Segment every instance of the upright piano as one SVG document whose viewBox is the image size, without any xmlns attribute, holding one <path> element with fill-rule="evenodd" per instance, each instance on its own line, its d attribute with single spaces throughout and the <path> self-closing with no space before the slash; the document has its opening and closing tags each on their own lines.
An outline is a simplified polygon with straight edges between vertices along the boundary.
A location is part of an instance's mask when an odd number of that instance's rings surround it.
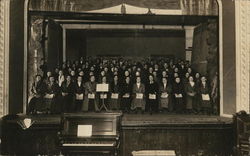
<svg viewBox="0 0 250 156">
<path fill-rule="evenodd" d="M 62 154 L 67 155 L 73 155 L 80 154 L 78 155 L 96 156 L 105 155 L 112 156 L 119 155 L 120 137 L 120 123 L 121 113 L 69 113 L 63 115 L 62 120 L 62 130 L 60 136 L 60 146 Z"/>
</svg>

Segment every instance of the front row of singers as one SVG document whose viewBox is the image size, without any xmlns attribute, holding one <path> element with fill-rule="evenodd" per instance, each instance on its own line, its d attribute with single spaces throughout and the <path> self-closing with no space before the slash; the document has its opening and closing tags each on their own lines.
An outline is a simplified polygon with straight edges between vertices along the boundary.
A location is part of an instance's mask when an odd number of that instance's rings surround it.
<svg viewBox="0 0 250 156">
<path fill-rule="evenodd" d="M 95 80 L 95 76 L 91 76 L 89 82 L 83 83 L 81 75 L 77 77 L 77 81 L 73 83 L 70 75 L 66 76 L 66 80 L 59 86 L 56 82 L 53 76 L 49 77 L 48 83 L 44 83 L 40 75 L 37 75 L 35 81 L 32 86 L 32 92 L 34 96 L 31 99 L 28 106 L 28 113 L 62 113 L 67 112 L 90 111 L 100 111 L 121 110 L 127 113 L 150 112 L 150 114 L 160 112 L 189 113 L 195 113 L 210 114 L 212 110 L 212 104 L 210 98 L 210 91 L 209 86 L 207 83 L 206 77 L 201 77 L 201 83 L 197 85 L 194 81 L 192 76 L 189 77 L 189 82 L 184 84 L 179 77 L 175 78 L 173 83 L 169 83 L 167 78 L 163 77 L 160 83 L 156 83 L 153 76 L 149 74 L 149 82 L 144 85 L 141 81 L 141 77 L 136 77 L 136 80 L 134 84 L 131 83 L 130 77 L 126 77 L 124 83 L 120 84 L 117 76 L 114 76 L 112 83 L 108 84 L 105 75 L 102 79 L 101 84 L 107 84 L 108 88 L 108 92 L 97 92 L 97 83 Z"/>
</svg>

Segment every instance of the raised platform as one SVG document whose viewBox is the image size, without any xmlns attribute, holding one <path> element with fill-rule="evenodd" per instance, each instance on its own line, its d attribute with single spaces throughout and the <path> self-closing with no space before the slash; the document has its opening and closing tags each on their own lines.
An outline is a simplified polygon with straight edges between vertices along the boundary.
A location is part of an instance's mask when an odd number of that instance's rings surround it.
<svg viewBox="0 0 250 156">
<path fill-rule="evenodd" d="M 174 114 L 176 115 L 156 114 L 151 115 L 149 114 L 124 114 L 122 118 L 122 122 L 121 123 L 122 127 L 127 127 L 125 128 L 132 127 L 141 127 L 145 126 L 154 127 L 161 127 L 176 128 L 180 127 L 185 128 L 190 128 L 201 127 L 206 128 L 210 127 L 217 128 L 224 128 L 226 127 L 231 128 L 233 120 L 231 118 L 227 118 L 218 116 L 198 115 L 183 115 Z"/>
</svg>

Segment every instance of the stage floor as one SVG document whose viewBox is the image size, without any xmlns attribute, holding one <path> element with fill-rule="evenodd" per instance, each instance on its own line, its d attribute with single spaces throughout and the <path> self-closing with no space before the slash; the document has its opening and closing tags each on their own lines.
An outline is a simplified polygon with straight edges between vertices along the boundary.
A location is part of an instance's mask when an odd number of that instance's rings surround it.
<svg viewBox="0 0 250 156">
<path fill-rule="evenodd" d="M 233 121 L 233 119 L 219 116 L 197 115 L 186 115 L 182 114 L 180 115 L 176 114 L 172 115 L 164 114 L 152 114 L 154 115 L 146 114 L 123 114 L 121 125 L 122 123 L 122 126 L 142 126 L 149 125 L 153 126 L 162 125 L 187 125 L 214 125 L 232 125 Z"/>
</svg>

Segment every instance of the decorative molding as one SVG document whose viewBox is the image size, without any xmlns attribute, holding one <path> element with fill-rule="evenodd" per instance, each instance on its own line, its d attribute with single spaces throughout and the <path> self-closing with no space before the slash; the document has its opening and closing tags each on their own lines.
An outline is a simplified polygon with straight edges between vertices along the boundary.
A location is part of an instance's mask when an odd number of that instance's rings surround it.
<svg viewBox="0 0 250 156">
<path fill-rule="evenodd" d="M 8 75 L 9 67 L 9 13 L 10 1 L 8 0 L 0 0 L 0 117 L 4 116 L 4 115 L 8 114 L 9 106 L 8 104 L 9 100 L 9 95 L 8 97 L 9 91 L 9 73 Z"/>
<path fill-rule="evenodd" d="M 250 6 L 250 1 L 244 0 L 239 0 L 235 1 L 235 9 L 236 15 L 235 13 L 236 25 L 236 96 L 237 94 L 236 101 L 236 110 L 237 112 L 243 110 L 244 110 L 249 113 L 249 105 L 250 81 L 249 76 L 250 66 L 250 62 L 249 64 L 250 58 Z"/>
</svg>

